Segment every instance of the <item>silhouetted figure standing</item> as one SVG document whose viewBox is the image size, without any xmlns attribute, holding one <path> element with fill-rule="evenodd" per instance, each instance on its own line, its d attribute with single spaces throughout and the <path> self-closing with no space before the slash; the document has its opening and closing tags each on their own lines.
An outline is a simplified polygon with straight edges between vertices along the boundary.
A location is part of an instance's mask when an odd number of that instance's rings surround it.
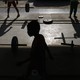
<svg viewBox="0 0 80 80">
<path fill-rule="evenodd" d="M 27 29 L 28 35 L 32 37 L 33 35 L 34 37 L 34 38 L 31 49 L 31 63 L 28 70 L 28 73 L 27 78 L 29 76 L 32 70 L 37 70 L 41 76 L 44 76 L 46 73 L 46 68 L 45 59 L 46 55 L 45 57 L 45 51 L 47 51 L 49 55 L 50 58 L 53 59 L 51 55 L 47 45 L 45 41 L 44 36 L 41 34 L 39 34 L 40 28 L 40 24 L 35 20 L 31 21 L 29 24 L 28 22 Z"/>
<path fill-rule="evenodd" d="M 5 0 L 5 4 L 9 5 L 8 6 L 7 13 L 7 17 L 9 17 L 9 15 L 11 4 L 13 5 L 16 10 L 18 14 L 17 17 L 19 17 L 20 16 L 19 11 L 16 5 L 17 3 L 18 5 L 18 0 Z"/>
<path fill-rule="evenodd" d="M 70 0 L 70 13 L 69 17 L 70 19 L 72 14 L 74 11 L 74 17 L 77 18 L 76 14 L 77 12 L 77 8 L 79 3 L 78 0 Z"/>
</svg>

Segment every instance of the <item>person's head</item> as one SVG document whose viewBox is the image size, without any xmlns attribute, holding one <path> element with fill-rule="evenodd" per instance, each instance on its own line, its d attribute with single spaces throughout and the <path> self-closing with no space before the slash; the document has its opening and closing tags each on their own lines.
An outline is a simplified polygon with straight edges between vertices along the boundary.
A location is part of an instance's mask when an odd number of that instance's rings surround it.
<svg viewBox="0 0 80 80">
<path fill-rule="evenodd" d="M 29 23 L 28 23 L 27 27 L 27 31 L 29 36 L 37 36 L 35 35 L 39 34 L 40 29 L 40 25 L 38 21 L 37 20 L 33 20 Z"/>
</svg>

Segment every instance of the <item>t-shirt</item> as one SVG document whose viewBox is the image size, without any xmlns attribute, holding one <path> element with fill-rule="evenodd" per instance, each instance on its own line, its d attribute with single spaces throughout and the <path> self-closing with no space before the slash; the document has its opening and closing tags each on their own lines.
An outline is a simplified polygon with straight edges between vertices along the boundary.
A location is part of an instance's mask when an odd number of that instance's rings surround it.
<svg viewBox="0 0 80 80">
<path fill-rule="evenodd" d="M 45 47 L 46 45 L 45 40 L 43 36 L 43 35 L 40 34 L 36 36 L 33 41 L 31 51 L 31 61 L 33 68 L 41 69 L 44 70 L 45 60 Z"/>
</svg>

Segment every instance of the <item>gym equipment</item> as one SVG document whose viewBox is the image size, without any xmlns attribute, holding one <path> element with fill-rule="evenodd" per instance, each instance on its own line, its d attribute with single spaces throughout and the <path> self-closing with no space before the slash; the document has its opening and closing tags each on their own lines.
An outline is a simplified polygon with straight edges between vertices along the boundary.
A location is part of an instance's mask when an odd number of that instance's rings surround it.
<svg viewBox="0 0 80 80">
<path fill-rule="evenodd" d="M 25 11 L 28 12 L 29 12 L 30 8 L 29 2 L 26 2 L 25 7 Z"/>
<path fill-rule="evenodd" d="M 45 19 L 44 18 L 43 23 L 48 24 L 52 24 L 53 20 L 51 19 Z"/>
<path fill-rule="evenodd" d="M 11 46 L 11 50 L 14 52 L 16 52 L 18 50 L 18 46 L 27 46 L 27 44 L 18 44 L 18 40 L 17 36 L 13 36 L 12 41 L 11 39 L 11 44 L 0 44 L 0 46 Z"/>
<path fill-rule="evenodd" d="M 18 50 L 18 46 L 24 46 L 19 44 L 18 45 L 18 40 L 17 36 L 13 36 L 11 43 L 11 48 L 13 52 L 17 51 Z M 26 45 L 25 44 L 25 46 L 26 46 Z"/>
</svg>

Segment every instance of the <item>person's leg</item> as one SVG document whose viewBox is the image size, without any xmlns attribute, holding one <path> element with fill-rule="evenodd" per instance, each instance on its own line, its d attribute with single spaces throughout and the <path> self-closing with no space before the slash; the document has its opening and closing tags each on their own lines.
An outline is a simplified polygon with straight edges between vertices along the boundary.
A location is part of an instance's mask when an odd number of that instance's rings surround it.
<svg viewBox="0 0 80 80">
<path fill-rule="evenodd" d="M 69 17 L 70 19 L 73 11 L 73 5 L 70 5 L 70 13 Z"/>
<path fill-rule="evenodd" d="M 10 8 L 11 4 L 12 3 L 8 2 L 8 6 L 7 13 L 7 17 L 9 17 Z"/>
<path fill-rule="evenodd" d="M 17 7 L 15 2 L 13 0 L 13 3 L 12 1 L 13 5 L 17 12 L 18 13 L 17 17 L 19 17 L 20 16 L 19 11 Z"/>
<path fill-rule="evenodd" d="M 77 12 L 77 6 L 79 5 L 75 5 L 74 12 L 74 17 L 77 18 L 76 14 Z"/>
</svg>

